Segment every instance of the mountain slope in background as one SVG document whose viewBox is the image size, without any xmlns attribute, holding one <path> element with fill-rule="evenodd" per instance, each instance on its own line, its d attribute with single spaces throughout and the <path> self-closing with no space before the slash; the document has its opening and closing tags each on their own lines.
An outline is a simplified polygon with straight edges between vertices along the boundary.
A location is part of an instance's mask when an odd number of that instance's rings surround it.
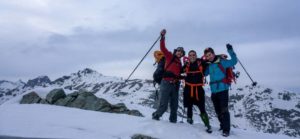
<svg viewBox="0 0 300 139">
<path fill-rule="evenodd" d="M 46 76 L 41 76 L 37 78 L 30 80 L 26 83 L 19 81 L 15 83 L 8 81 L 0 81 L 0 104 L 16 96 L 32 90 L 38 90 L 53 88 L 64 88 L 65 90 L 72 91 L 83 89 L 93 92 L 96 96 L 107 99 L 110 103 L 124 103 L 131 109 L 138 109 L 146 116 L 150 117 L 156 106 L 155 99 L 155 88 L 154 88 L 151 80 L 143 80 L 137 79 L 128 81 L 125 85 L 123 78 L 105 76 L 91 69 L 85 69 L 79 71 L 52 81 Z M 230 106 L 229 104 L 232 120 L 232 125 L 234 128 L 254 131 L 261 131 L 267 133 L 287 135 L 293 137 L 300 137 L 300 96 L 299 94 L 287 91 L 282 91 L 264 87 L 263 86 L 251 87 L 252 86 L 236 87 L 234 85 L 230 93 Z M 206 108 L 208 113 L 211 118 L 212 124 L 218 125 L 214 110 L 209 95 L 210 95 L 209 91 L 206 91 Z M 182 97 L 180 97 L 180 105 L 178 113 L 179 116 L 183 116 Z M 195 122 L 200 122 L 200 118 L 196 114 L 199 114 L 199 110 L 194 109 L 195 115 L 194 116 Z M 162 118 L 162 120 L 167 120 L 168 118 L 166 113 Z M 207 87 L 206 90 L 210 90 Z"/>
</svg>

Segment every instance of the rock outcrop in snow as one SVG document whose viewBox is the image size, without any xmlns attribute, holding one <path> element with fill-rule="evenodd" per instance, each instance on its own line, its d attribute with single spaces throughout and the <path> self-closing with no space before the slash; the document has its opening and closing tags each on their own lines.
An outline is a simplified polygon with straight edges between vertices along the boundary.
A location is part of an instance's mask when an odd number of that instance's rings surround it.
<svg viewBox="0 0 300 139">
<path fill-rule="evenodd" d="M 137 110 L 130 110 L 126 107 L 124 103 L 119 103 L 114 105 L 109 103 L 108 101 L 102 98 L 100 98 L 96 97 L 93 93 L 86 91 L 76 91 L 70 94 L 66 95 L 63 89 L 54 89 L 47 94 L 46 99 L 42 99 L 36 92 L 32 92 L 27 94 L 23 96 L 20 102 L 20 104 L 32 104 L 36 103 L 47 104 L 51 104 L 61 106 L 71 107 L 89 110 L 104 112 L 115 113 L 126 114 L 130 115 L 143 117 L 143 115 Z"/>
</svg>

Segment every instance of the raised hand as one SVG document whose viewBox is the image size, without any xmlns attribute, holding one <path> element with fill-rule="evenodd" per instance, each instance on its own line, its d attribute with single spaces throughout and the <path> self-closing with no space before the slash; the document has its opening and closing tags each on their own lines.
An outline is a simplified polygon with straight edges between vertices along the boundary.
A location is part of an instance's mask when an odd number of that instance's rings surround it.
<svg viewBox="0 0 300 139">
<path fill-rule="evenodd" d="M 161 36 L 165 36 L 166 33 L 166 29 L 164 29 L 160 32 Z"/>
<path fill-rule="evenodd" d="M 228 43 L 227 45 L 226 43 L 227 50 L 233 50 L 233 49 L 232 45 Z"/>
</svg>

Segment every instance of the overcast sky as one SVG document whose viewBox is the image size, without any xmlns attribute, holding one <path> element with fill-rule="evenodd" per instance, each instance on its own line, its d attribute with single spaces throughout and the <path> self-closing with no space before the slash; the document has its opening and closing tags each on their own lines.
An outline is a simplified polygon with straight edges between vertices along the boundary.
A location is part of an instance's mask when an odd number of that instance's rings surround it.
<svg viewBox="0 0 300 139">
<path fill-rule="evenodd" d="M 107 76 L 118 76 L 126 78 L 153 43 L 157 38 L 161 29 L 167 28 L 167 48 L 172 51 L 179 45 L 183 46 L 187 51 L 193 49 L 197 51 L 198 55 L 202 55 L 204 48 L 209 47 L 215 48 L 216 53 L 227 53 L 225 43 L 231 43 L 240 59 L 257 82 L 270 87 L 300 91 L 300 63 L 297 59 L 300 55 L 300 0 L 251 0 L 247 1 L 237 0 L 166 0 L 162 1 L 146 0 L 38 0 L 2 0 L 0 4 L 0 79 L 15 81 L 19 79 L 26 81 L 41 75 L 48 75 L 52 81 L 59 77 L 89 67 Z M 133 78 L 151 79 L 154 69 L 153 64 L 154 60 L 151 52 L 133 76 Z M 235 68 L 242 73 L 238 85 L 249 84 L 249 80 L 239 65 Z M 159 49 L 158 43 L 154 49 Z"/>
</svg>

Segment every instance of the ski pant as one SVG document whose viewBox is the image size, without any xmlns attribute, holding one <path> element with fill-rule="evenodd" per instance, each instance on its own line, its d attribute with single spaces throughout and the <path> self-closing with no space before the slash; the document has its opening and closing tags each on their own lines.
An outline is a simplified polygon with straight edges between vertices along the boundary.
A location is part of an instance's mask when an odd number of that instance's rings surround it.
<svg viewBox="0 0 300 139">
<path fill-rule="evenodd" d="M 193 89 L 197 89 L 198 95 L 197 94 L 198 98 L 198 99 L 195 97 L 196 95 L 192 98 L 191 99 L 190 92 L 192 90 L 189 90 L 193 88 L 186 86 L 184 90 L 184 96 L 185 94 L 184 99 L 185 99 L 184 101 L 187 108 L 187 116 L 188 118 L 192 118 L 193 114 L 193 105 L 196 105 L 199 109 L 201 113 L 202 114 L 206 114 L 205 105 L 205 99 L 204 90 L 202 86 L 196 87 Z M 196 92 L 195 90 L 192 92 Z"/>
<path fill-rule="evenodd" d="M 156 114 L 160 117 L 165 113 L 168 107 L 169 101 L 170 103 L 170 111 L 171 109 L 169 120 L 171 122 L 177 122 L 177 117 L 178 103 L 178 99 L 179 83 L 173 83 L 168 81 L 162 80 L 160 87 L 159 96 L 160 94 L 159 101 L 159 106 L 155 113 Z"/>
<path fill-rule="evenodd" d="M 225 91 L 218 92 L 216 93 L 212 93 L 211 98 L 212 99 L 216 114 L 217 114 L 218 119 L 220 123 L 220 126 L 223 131 L 225 131 L 229 132 L 230 130 L 230 115 L 228 107 L 228 102 L 229 98 L 228 94 L 229 90 L 225 90 Z"/>
<path fill-rule="evenodd" d="M 196 105 L 199 109 L 201 113 L 200 116 L 202 120 L 206 127 L 210 127 L 209 120 L 208 116 L 205 109 L 205 92 L 202 86 L 193 87 L 186 85 L 184 89 L 184 104 L 186 108 L 187 106 L 187 117 L 192 119 L 193 115 L 193 105 Z M 191 93 L 196 93 L 194 94 L 191 97 Z M 193 89 L 195 90 L 190 90 Z M 197 92 L 196 90 L 197 88 Z M 197 93 L 199 94 L 196 94 Z"/>
</svg>

